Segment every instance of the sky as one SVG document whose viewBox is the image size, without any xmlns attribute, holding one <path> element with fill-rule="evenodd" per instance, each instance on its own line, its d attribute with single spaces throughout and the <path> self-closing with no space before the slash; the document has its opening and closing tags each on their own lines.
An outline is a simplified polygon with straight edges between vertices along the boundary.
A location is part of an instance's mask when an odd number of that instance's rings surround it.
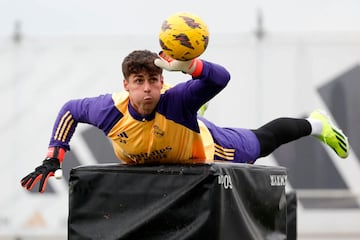
<svg viewBox="0 0 360 240">
<path fill-rule="evenodd" d="M 15 22 L 21 22 L 21 30 L 28 35 L 47 35 L 88 34 L 103 35 L 126 34 L 151 34 L 158 30 L 163 20 L 168 16 L 176 12 L 185 11 L 195 13 L 204 19 L 207 23 L 211 32 L 218 33 L 233 33 L 253 31 L 256 25 L 257 14 L 261 12 L 263 16 L 263 25 L 266 30 L 276 32 L 351 31 L 360 31 L 360 1 L 356 0 L 224 0 L 138 0 L 125 1 L 121 0 L 0 0 L 0 35 L 7 35 L 12 33 Z"/>
</svg>

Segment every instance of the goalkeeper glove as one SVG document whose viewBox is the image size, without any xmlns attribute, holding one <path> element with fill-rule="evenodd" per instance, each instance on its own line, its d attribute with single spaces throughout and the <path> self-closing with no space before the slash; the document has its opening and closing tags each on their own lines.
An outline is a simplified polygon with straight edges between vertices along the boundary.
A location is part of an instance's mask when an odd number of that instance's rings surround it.
<svg viewBox="0 0 360 240">
<path fill-rule="evenodd" d="M 188 74 L 192 75 L 192 77 L 198 77 L 201 75 L 203 68 L 203 62 L 199 59 L 196 58 L 188 61 L 181 61 L 173 59 L 168 56 L 163 53 L 165 52 L 160 52 L 159 54 L 160 58 L 156 59 L 155 58 L 154 64 L 159 67 L 169 71 L 181 71 Z"/>
<path fill-rule="evenodd" d="M 32 190 L 38 181 L 40 181 L 39 190 L 41 193 L 45 191 L 47 183 L 49 177 L 54 176 L 56 170 L 60 169 L 61 171 L 61 164 L 64 158 L 65 152 L 65 150 L 59 147 L 50 147 L 47 154 L 46 158 L 43 162 L 42 165 L 38 166 L 35 170 L 26 176 L 21 180 L 21 185 L 28 190 Z"/>
</svg>

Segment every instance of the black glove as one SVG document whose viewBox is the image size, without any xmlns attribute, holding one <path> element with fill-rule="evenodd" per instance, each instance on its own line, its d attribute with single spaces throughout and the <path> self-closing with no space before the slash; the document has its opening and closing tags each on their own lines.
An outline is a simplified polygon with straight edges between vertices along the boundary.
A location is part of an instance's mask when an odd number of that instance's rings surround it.
<svg viewBox="0 0 360 240">
<path fill-rule="evenodd" d="M 41 193 L 45 191 L 47 182 L 49 177 L 54 176 L 56 170 L 61 168 L 60 167 L 60 163 L 59 159 L 55 158 L 48 158 L 50 159 L 45 159 L 42 164 L 42 165 L 38 166 L 35 170 L 22 179 L 21 182 L 22 186 L 28 190 L 32 190 L 32 189 L 36 184 L 39 180 L 40 181 L 39 190 Z"/>
<path fill-rule="evenodd" d="M 59 179 L 61 178 L 62 172 L 61 168 L 61 164 L 64 158 L 65 152 L 63 148 L 55 146 L 57 147 L 49 147 L 46 157 L 42 164 L 36 168 L 36 169 L 21 180 L 21 185 L 28 190 L 32 190 L 38 181 L 40 181 L 39 192 L 43 192 L 45 191 L 48 178 L 55 175 Z M 55 174 L 56 170 L 58 172 Z"/>
</svg>

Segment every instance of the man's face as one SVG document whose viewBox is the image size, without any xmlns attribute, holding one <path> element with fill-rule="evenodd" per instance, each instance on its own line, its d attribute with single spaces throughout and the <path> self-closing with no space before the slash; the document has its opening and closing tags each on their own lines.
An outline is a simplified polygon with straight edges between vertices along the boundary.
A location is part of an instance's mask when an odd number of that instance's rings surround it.
<svg viewBox="0 0 360 240">
<path fill-rule="evenodd" d="M 124 88 L 129 94 L 130 102 L 132 106 L 139 114 L 143 115 L 147 115 L 153 112 L 160 98 L 161 91 L 163 84 L 163 76 L 159 74 L 154 74 L 150 75 L 145 72 L 140 72 L 142 73 L 130 74 L 127 80 L 123 80 Z"/>
</svg>

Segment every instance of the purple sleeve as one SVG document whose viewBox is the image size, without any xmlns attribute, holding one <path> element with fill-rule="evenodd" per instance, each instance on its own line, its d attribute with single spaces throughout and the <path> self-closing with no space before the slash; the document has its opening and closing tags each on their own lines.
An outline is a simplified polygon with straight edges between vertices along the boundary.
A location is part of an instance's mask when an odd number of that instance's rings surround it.
<svg viewBox="0 0 360 240">
<path fill-rule="evenodd" d="M 208 62 L 203 60 L 203 70 L 201 75 L 197 79 L 193 79 L 188 81 L 184 83 L 180 83 L 173 88 L 172 93 L 175 98 L 173 102 L 177 102 L 183 105 L 182 107 L 186 109 L 191 112 L 196 113 L 200 107 L 211 99 L 215 96 L 222 90 L 223 90 L 228 83 L 230 79 L 230 75 L 228 71 L 223 67 L 217 64 Z M 181 99 L 181 101 L 178 100 Z"/>
<path fill-rule="evenodd" d="M 122 115 L 114 105 L 111 94 L 105 94 L 97 97 L 71 100 L 64 104 L 59 113 L 55 121 L 49 146 L 59 146 L 65 148 L 66 150 L 70 150 L 69 143 L 78 123 L 87 123 L 97 127 L 102 130 L 107 134 L 113 126 L 122 116 Z"/>
<path fill-rule="evenodd" d="M 199 78 L 190 80 L 179 84 L 171 88 L 162 95 L 162 99 L 157 110 L 169 119 L 173 120 L 195 131 L 199 132 L 199 128 L 196 120 L 197 116 L 197 112 L 200 107 L 211 99 L 217 94 L 226 86 L 230 79 L 230 74 L 225 68 L 219 65 L 202 60 L 203 62 L 203 71 Z"/>
</svg>

